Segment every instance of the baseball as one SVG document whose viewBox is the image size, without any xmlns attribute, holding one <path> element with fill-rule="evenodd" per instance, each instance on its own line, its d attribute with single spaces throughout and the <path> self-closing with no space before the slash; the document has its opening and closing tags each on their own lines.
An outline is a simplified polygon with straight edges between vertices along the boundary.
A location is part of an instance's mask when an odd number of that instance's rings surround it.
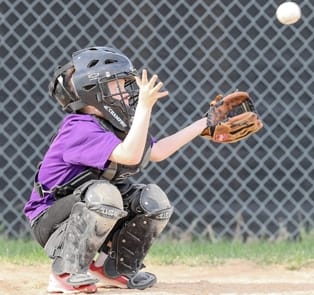
<svg viewBox="0 0 314 295">
<path fill-rule="evenodd" d="M 287 1 L 278 6 L 277 10 L 276 11 L 276 16 L 279 22 L 283 24 L 288 25 L 296 23 L 301 17 L 301 10 L 298 4 L 294 2 L 290 1 Z"/>
</svg>

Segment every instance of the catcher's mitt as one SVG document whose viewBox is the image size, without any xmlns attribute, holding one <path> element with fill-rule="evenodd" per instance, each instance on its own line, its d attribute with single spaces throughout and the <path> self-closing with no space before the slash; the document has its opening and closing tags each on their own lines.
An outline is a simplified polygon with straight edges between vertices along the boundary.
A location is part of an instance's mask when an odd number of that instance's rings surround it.
<svg viewBox="0 0 314 295">
<path fill-rule="evenodd" d="M 201 135 L 216 142 L 223 143 L 232 143 L 243 139 L 258 131 L 263 127 L 263 123 L 259 118 L 254 106 L 254 105 L 247 92 L 236 91 L 224 97 L 222 95 L 218 95 L 210 104 L 209 110 L 205 114 L 208 121 L 208 127 L 204 129 Z"/>
</svg>

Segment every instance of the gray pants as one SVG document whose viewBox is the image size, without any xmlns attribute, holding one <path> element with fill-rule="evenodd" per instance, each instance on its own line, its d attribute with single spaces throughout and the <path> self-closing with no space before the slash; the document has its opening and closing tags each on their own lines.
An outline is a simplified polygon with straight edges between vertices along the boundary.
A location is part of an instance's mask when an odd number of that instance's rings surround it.
<svg viewBox="0 0 314 295">
<path fill-rule="evenodd" d="M 38 242 L 43 248 L 51 235 L 59 225 L 69 217 L 72 209 L 73 205 L 81 200 L 79 196 L 73 195 L 69 195 L 69 196 L 59 199 L 51 206 L 48 209 L 34 224 L 32 227 L 32 232 L 37 242 Z"/>
</svg>

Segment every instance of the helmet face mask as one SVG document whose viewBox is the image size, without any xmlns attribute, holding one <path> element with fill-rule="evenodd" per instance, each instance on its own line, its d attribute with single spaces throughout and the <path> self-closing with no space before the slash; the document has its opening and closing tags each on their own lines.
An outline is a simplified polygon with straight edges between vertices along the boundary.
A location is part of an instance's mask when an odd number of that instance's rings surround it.
<svg viewBox="0 0 314 295">
<path fill-rule="evenodd" d="M 109 79 L 105 77 L 98 80 L 99 92 L 97 98 L 101 107 L 101 109 L 98 108 L 107 119 L 108 112 L 110 117 L 114 116 L 114 120 L 118 121 L 120 125 L 124 128 L 129 128 L 134 115 L 134 114 L 138 99 L 138 88 L 134 76 L 130 76 L 126 77 L 123 76 L 122 78 L 111 78 Z M 112 91 L 110 90 L 109 83 L 114 90 Z M 121 86 L 121 80 L 123 81 Z"/>
<path fill-rule="evenodd" d="M 76 94 L 67 105 L 62 105 L 65 110 L 71 112 L 76 112 L 86 105 L 91 105 L 101 112 L 105 120 L 109 121 L 111 125 L 123 132 L 128 132 L 137 103 L 138 95 L 138 88 L 135 79 L 137 73 L 129 59 L 117 49 L 106 47 L 93 47 L 80 50 L 72 54 L 72 62 L 63 67 L 54 77 L 54 85 L 60 82 L 61 72 L 67 70 L 70 66 L 74 67 L 74 72 L 72 79 Z M 112 94 L 107 83 L 116 83 Z M 57 93 L 51 91 L 52 94 L 60 104 Z M 128 96 L 128 103 L 124 102 Z M 124 85 L 121 81 L 124 80 Z"/>
<path fill-rule="evenodd" d="M 114 103 L 118 100 L 123 100 L 128 99 L 128 105 L 131 107 L 136 106 L 138 98 L 138 88 L 135 79 L 135 75 L 126 77 L 110 79 L 104 78 L 99 79 L 98 82 L 100 92 L 100 96 L 98 98 L 99 101 L 103 101 L 107 103 Z M 110 90 L 109 83 L 115 86 L 114 90 Z"/>
</svg>

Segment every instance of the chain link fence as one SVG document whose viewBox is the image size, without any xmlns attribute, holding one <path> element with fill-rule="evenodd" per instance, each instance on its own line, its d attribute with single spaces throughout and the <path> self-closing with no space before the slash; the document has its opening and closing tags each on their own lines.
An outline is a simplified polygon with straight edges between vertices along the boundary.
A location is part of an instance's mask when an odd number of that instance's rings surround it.
<svg viewBox="0 0 314 295">
<path fill-rule="evenodd" d="M 73 51 L 90 46 L 115 46 L 130 57 L 138 70 L 148 68 L 150 73 L 157 73 L 171 94 L 154 108 L 151 131 L 157 138 L 171 134 L 198 118 L 206 111 L 208 101 L 220 93 L 224 94 L 239 89 L 250 93 L 264 122 L 264 130 L 242 142 L 228 145 L 220 145 L 198 138 L 167 160 L 159 164 L 152 164 L 138 177 L 138 181 L 158 183 L 167 193 L 176 209 L 166 232 L 174 238 L 195 237 L 223 238 L 227 237 L 245 239 L 266 237 L 272 239 L 280 237 L 297 238 L 303 231 L 311 230 L 314 225 L 314 192 L 313 188 L 314 126 L 313 120 L 314 108 L 314 56 L 313 52 L 314 2 L 309 0 L 299 1 L 303 14 L 301 21 L 291 26 L 281 26 L 275 18 L 275 9 L 282 1 L 172 0 L 95 1 L 87 0 L 50 1 L 44 0 L 4 0 L 1 4 L 1 53 L 0 164 L 0 228 L 1 234 L 14 237 L 29 236 L 29 227 L 23 213 L 23 207 L 30 194 L 35 170 L 64 114 L 48 96 L 47 85 L 55 67 L 68 61 Z"/>
</svg>

